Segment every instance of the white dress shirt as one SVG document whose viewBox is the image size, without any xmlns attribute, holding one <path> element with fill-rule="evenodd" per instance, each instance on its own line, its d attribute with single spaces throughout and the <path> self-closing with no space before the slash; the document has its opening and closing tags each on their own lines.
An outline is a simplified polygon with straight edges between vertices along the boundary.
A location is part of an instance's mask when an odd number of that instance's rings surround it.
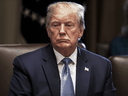
<svg viewBox="0 0 128 96">
<path fill-rule="evenodd" d="M 67 58 L 69 58 L 74 62 L 70 63 L 68 64 L 70 65 L 68 65 L 70 69 L 70 72 L 73 83 L 74 91 L 75 93 L 76 83 L 76 72 L 77 58 L 77 47 L 74 52 Z M 62 70 L 64 66 L 64 65 L 65 64 L 60 61 L 65 58 L 65 57 L 58 52 L 53 48 L 57 61 L 59 71 L 60 79 L 61 79 Z"/>
</svg>

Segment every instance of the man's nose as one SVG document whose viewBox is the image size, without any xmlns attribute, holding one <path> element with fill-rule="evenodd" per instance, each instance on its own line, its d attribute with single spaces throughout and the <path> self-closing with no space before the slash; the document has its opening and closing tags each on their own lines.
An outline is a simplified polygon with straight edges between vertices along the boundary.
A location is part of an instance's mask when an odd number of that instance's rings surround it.
<svg viewBox="0 0 128 96">
<path fill-rule="evenodd" d="M 61 24 L 60 31 L 61 34 L 65 34 L 65 25 L 63 24 Z"/>
</svg>

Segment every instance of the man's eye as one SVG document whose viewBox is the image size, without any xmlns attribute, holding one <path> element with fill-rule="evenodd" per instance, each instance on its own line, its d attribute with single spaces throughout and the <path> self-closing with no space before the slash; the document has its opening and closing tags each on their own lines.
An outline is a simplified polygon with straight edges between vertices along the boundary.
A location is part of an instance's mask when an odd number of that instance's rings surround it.
<svg viewBox="0 0 128 96">
<path fill-rule="evenodd" d="M 53 25 L 55 27 L 58 25 Z"/>
<path fill-rule="evenodd" d="M 56 28 L 60 25 L 58 24 L 53 24 L 52 27 L 54 28 Z"/>
<path fill-rule="evenodd" d="M 70 27 L 71 26 L 73 25 L 66 25 Z"/>
<path fill-rule="evenodd" d="M 73 26 L 74 25 L 70 24 L 65 25 L 69 28 L 73 28 Z"/>
</svg>

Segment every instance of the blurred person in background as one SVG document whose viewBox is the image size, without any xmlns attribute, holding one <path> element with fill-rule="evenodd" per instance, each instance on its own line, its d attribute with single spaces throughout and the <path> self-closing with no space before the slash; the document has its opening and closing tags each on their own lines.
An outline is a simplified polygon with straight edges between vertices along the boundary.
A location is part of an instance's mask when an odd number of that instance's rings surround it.
<svg viewBox="0 0 128 96">
<path fill-rule="evenodd" d="M 123 24 L 121 31 L 121 32 L 120 36 L 115 37 L 111 42 L 110 45 L 109 49 L 108 58 L 109 56 L 120 55 L 128 55 L 128 0 L 125 0 L 123 8 L 123 14 L 124 18 L 122 19 L 124 19 Z"/>
</svg>

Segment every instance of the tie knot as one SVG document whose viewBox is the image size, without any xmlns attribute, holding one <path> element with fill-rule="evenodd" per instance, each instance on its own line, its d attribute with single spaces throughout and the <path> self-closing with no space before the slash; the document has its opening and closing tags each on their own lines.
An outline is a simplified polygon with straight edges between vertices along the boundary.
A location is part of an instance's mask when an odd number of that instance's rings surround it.
<svg viewBox="0 0 128 96">
<path fill-rule="evenodd" d="M 61 61 L 66 65 L 67 65 L 73 61 L 69 58 L 65 58 Z"/>
</svg>

